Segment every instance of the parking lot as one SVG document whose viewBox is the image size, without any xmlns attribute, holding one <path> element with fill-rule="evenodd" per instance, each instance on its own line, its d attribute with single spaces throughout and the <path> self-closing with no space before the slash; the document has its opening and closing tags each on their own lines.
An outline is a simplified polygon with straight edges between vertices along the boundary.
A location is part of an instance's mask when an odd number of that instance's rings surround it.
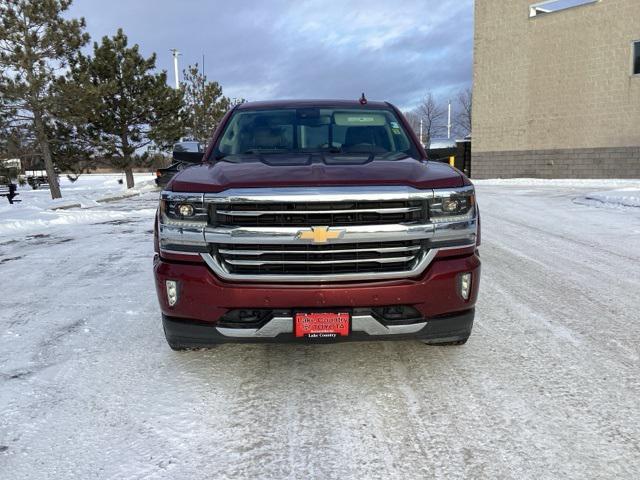
<svg viewBox="0 0 640 480">
<path fill-rule="evenodd" d="M 64 478 L 341 478 L 367 479 L 412 478 L 637 478 L 640 471 L 640 348 L 637 340 L 640 335 L 640 210 L 580 201 L 595 186 L 555 183 L 479 182 L 478 199 L 481 209 L 483 275 L 474 333 L 465 347 L 433 347 L 414 342 L 319 345 L 227 345 L 211 350 L 172 352 L 164 342 L 153 282 L 151 231 L 157 192 L 68 213 L 70 222 L 40 223 L 0 231 L 0 270 L 4 284 L 0 302 L 0 478 L 23 479 Z"/>
</svg>

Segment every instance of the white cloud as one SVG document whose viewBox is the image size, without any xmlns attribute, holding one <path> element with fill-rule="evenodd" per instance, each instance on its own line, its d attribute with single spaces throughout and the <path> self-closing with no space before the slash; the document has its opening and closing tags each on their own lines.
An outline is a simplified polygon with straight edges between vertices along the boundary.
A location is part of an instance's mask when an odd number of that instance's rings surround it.
<svg viewBox="0 0 640 480">
<path fill-rule="evenodd" d="M 200 60 L 206 54 L 206 70 L 210 78 L 218 80 L 228 95 L 256 100 L 275 98 L 355 98 L 364 90 L 370 98 L 389 100 L 404 108 L 416 104 L 427 89 L 446 96 L 452 90 L 469 85 L 471 80 L 473 0 L 410 0 L 400 1 L 358 0 L 346 2 L 337 0 L 299 1 L 272 0 L 268 2 L 186 0 L 179 2 L 144 0 L 113 0 L 106 2 L 76 1 L 71 12 L 86 16 L 89 31 L 95 39 L 105 34 L 112 34 L 120 25 L 129 36 L 131 43 L 139 43 L 145 53 L 158 52 L 158 67 L 171 71 L 170 48 L 176 47 L 183 52 L 183 66 Z"/>
</svg>

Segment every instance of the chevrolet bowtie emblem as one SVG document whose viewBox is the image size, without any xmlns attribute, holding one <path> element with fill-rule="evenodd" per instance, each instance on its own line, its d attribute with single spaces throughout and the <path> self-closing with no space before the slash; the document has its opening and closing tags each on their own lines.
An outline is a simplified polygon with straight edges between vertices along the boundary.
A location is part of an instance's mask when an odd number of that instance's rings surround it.
<svg viewBox="0 0 640 480">
<path fill-rule="evenodd" d="M 341 238 L 345 232 L 344 230 L 329 230 L 330 227 L 324 226 L 315 226 L 308 230 L 301 230 L 297 233 L 296 238 L 303 240 L 310 240 L 314 243 L 325 243 L 329 240 Z"/>
</svg>

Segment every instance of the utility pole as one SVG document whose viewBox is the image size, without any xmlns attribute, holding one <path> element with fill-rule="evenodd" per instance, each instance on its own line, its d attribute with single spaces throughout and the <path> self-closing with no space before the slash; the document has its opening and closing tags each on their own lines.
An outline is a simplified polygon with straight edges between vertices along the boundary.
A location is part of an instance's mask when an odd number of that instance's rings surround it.
<svg viewBox="0 0 640 480">
<path fill-rule="evenodd" d="M 423 138 L 423 119 L 421 116 L 420 121 L 420 141 L 421 145 L 424 145 Z"/>
<path fill-rule="evenodd" d="M 173 56 L 174 68 L 175 88 L 178 89 L 180 88 L 179 73 L 178 62 L 178 58 L 181 54 L 176 48 L 170 50 Z"/>
<path fill-rule="evenodd" d="M 449 99 L 448 106 L 448 113 L 447 134 L 447 138 L 450 139 L 451 137 L 451 130 L 452 126 L 451 121 L 451 102 Z"/>
<path fill-rule="evenodd" d="M 205 62 L 205 56 L 203 53 L 202 58 L 202 102 L 203 106 L 201 123 L 202 121 L 202 128 L 201 132 L 204 132 L 206 129 L 206 116 L 208 107 L 206 103 L 206 85 Z M 204 143 L 207 141 L 198 137 L 197 141 Z"/>
</svg>

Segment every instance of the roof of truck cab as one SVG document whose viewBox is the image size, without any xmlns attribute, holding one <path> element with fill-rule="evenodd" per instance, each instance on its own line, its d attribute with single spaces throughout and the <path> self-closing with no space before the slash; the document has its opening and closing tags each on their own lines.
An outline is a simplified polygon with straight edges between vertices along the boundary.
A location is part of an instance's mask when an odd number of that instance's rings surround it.
<svg viewBox="0 0 640 480">
<path fill-rule="evenodd" d="M 236 109 L 243 110 L 281 108 L 309 108 L 313 107 L 324 108 L 360 108 L 365 109 L 369 108 L 378 109 L 389 109 L 389 104 L 385 102 L 368 101 L 365 105 L 360 104 L 359 100 L 310 100 L 281 100 L 263 101 L 247 102 L 239 105 Z"/>
</svg>

